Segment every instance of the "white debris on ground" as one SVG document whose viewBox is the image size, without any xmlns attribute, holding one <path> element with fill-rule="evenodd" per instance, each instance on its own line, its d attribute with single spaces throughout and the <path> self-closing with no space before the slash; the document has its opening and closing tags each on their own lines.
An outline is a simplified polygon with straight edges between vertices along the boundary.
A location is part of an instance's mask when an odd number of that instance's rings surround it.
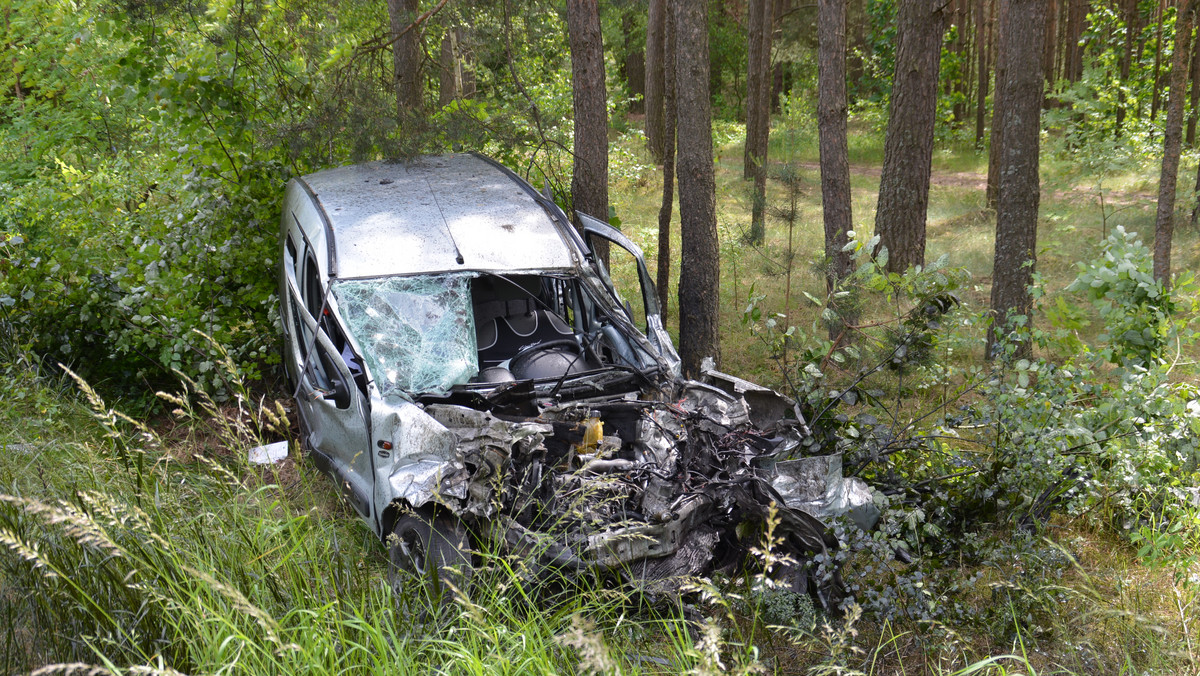
<svg viewBox="0 0 1200 676">
<path fill-rule="evenodd" d="M 281 441 L 271 444 L 250 448 L 248 456 L 249 462 L 253 464 L 266 465 L 280 462 L 286 458 L 288 454 L 288 441 Z"/>
</svg>

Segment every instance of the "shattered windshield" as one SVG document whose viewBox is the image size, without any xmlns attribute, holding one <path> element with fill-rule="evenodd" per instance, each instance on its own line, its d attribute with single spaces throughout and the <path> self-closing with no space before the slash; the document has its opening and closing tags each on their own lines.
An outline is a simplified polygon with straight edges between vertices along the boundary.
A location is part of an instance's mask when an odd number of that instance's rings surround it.
<svg viewBox="0 0 1200 676">
<path fill-rule="evenodd" d="M 397 277 L 380 279 L 335 281 L 332 288 L 349 329 L 363 351 L 366 364 L 382 394 L 443 392 L 458 384 L 466 383 L 479 372 L 474 319 L 471 305 L 470 274 L 448 274 L 437 276 Z"/>
</svg>

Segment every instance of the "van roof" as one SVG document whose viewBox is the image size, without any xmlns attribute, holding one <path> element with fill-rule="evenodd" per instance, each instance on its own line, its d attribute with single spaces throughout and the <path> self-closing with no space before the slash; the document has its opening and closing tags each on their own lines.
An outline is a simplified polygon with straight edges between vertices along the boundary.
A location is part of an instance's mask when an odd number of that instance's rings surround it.
<svg viewBox="0 0 1200 676">
<path fill-rule="evenodd" d="M 532 189 L 509 171 L 487 159 L 470 153 L 424 157 L 401 163 L 373 162 L 317 172 L 299 179 L 308 185 L 326 214 L 333 233 L 338 278 L 356 278 L 462 270 L 503 271 L 567 269 L 577 266 L 576 253 L 550 213 L 531 196 Z"/>
</svg>

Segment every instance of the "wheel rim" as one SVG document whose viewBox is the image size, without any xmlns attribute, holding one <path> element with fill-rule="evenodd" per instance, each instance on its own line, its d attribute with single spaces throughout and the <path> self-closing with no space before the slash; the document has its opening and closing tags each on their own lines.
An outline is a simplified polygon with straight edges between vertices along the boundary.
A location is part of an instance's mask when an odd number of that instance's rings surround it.
<svg viewBox="0 0 1200 676">
<path fill-rule="evenodd" d="M 410 530 L 404 533 L 399 539 L 397 546 L 397 560 L 393 562 L 396 567 L 418 575 L 427 573 L 426 566 L 427 558 L 424 545 L 418 533 Z"/>
</svg>

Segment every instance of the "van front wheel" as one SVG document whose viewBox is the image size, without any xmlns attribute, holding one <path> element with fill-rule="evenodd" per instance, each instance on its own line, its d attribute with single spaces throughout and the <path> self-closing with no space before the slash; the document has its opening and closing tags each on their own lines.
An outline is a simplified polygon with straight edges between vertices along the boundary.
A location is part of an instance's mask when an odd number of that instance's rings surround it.
<svg viewBox="0 0 1200 676">
<path fill-rule="evenodd" d="M 398 601 L 411 607 L 414 602 L 427 601 L 428 610 L 440 611 L 453 605 L 454 595 L 450 585 L 464 592 L 472 574 L 466 530 L 460 520 L 450 514 L 436 514 L 426 510 L 404 513 L 396 520 L 389 538 L 389 576 L 393 591 Z"/>
</svg>

